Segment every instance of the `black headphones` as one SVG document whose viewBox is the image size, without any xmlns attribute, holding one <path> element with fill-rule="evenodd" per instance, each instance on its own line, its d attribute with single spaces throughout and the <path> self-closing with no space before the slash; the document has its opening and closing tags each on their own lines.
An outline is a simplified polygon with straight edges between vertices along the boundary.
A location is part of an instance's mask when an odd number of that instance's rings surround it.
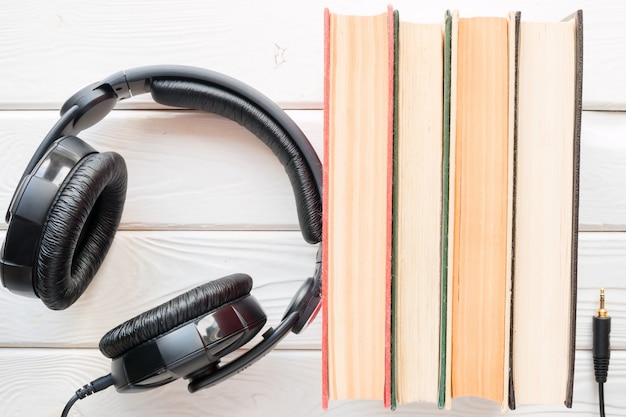
<svg viewBox="0 0 626 417">
<path fill-rule="evenodd" d="M 239 81 L 218 73 L 194 67 L 178 66 L 147 66 L 119 72 L 82 89 L 68 99 L 62 107 L 60 119 L 46 136 L 27 166 L 6 215 L 8 227 L 0 258 L 0 275 L 3 285 L 14 293 L 40 298 L 47 307 L 57 310 L 68 308 L 80 297 L 98 270 L 112 242 L 121 218 L 126 193 L 127 177 L 125 162 L 119 154 L 112 152 L 99 153 L 75 135 L 100 121 L 111 111 L 118 101 L 149 92 L 155 101 L 164 105 L 211 112 L 239 123 L 263 141 L 279 159 L 288 174 L 294 192 L 300 226 L 304 239 L 311 244 L 320 243 L 322 234 L 322 166 L 316 153 L 302 132 L 280 107 L 257 91 Z M 135 317 L 116 327 L 103 336 L 99 345 L 101 352 L 112 360 L 111 375 L 118 391 L 154 388 L 182 377 L 189 380 L 189 392 L 213 385 L 245 368 L 263 356 L 291 331 L 298 334 L 314 318 L 320 306 L 321 292 L 321 253 L 319 249 L 313 277 L 306 280 L 293 298 L 281 322 L 264 333 L 261 342 L 226 364 L 220 364 L 220 359 L 250 341 L 265 325 L 266 317 L 258 301 L 251 295 L 252 279 L 247 275 L 238 273 L 204 284 Z"/>
</svg>

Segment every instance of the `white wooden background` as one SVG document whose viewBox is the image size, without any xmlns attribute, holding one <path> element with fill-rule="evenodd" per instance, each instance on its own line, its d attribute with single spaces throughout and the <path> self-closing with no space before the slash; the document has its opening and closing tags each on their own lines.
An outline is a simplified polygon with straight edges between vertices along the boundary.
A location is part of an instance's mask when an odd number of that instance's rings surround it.
<svg viewBox="0 0 626 417">
<path fill-rule="evenodd" d="M 582 133 L 578 329 L 574 407 L 521 407 L 512 415 L 597 416 L 597 396 L 591 368 L 590 326 L 600 287 L 607 288 L 607 306 L 613 319 L 611 370 L 606 390 L 608 416 L 626 415 L 626 163 L 626 4 L 623 0 L 443 1 L 351 1 L 101 0 L 1 0 L 0 15 L 0 210 L 5 210 L 18 178 L 34 149 L 56 119 L 60 105 L 74 90 L 124 68 L 150 64 L 188 64 L 223 72 L 247 82 L 287 109 L 322 155 L 323 7 L 343 13 L 380 13 L 391 2 L 406 20 L 442 21 L 445 9 L 459 9 L 462 16 L 481 15 L 503 16 L 510 10 L 521 10 L 525 20 L 557 20 L 580 8 L 584 9 L 584 107 Z M 258 140 L 234 123 L 213 116 L 158 107 L 145 98 L 125 103 L 120 110 L 81 135 L 101 151 L 116 150 L 125 156 L 130 175 L 127 205 L 115 244 L 93 284 L 74 306 L 63 312 L 48 311 L 38 300 L 20 298 L 0 288 L 0 416 L 57 416 L 77 387 L 109 371 L 109 361 L 96 350 L 100 337 L 107 329 L 185 290 L 232 272 L 249 272 L 255 280 L 254 292 L 275 325 L 300 281 L 311 274 L 316 248 L 304 243 L 299 234 L 290 186 L 280 164 Z M 454 400 L 452 413 L 440 412 L 433 405 L 413 404 L 391 413 L 376 402 L 334 402 L 326 413 L 321 408 L 320 319 L 304 335 L 288 337 L 277 349 L 250 369 L 211 389 L 189 395 L 182 380 L 151 392 L 121 395 L 110 389 L 75 404 L 71 416 L 353 416 L 414 415 L 495 416 L 501 414 L 497 405 L 470 398 Z M 0 226 L 0 239 L 7 228 Z"/>
</svg>

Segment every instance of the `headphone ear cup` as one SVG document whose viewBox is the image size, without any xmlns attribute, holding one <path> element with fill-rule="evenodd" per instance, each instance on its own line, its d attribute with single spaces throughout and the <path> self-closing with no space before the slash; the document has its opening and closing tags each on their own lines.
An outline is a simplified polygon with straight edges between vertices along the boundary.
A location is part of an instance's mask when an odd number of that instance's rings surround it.
<svg viewBox="0 0 626 417">
<path fill-rule="evenodd" d="M 111 152 L 89 154 L 78 162 L 62 184 L 52 205 L 43 228 L 40 244 L 35 256 L 35 263 L 33 269 L 33 280 L 36 293 L 46 306 L 55 310 L 65 309 L 74 303 L 85 290 L 95 275 L 111 245 L 122 215 L 127 185 L 127 172 L 125 162 L 119 154 Z"/>
<path fill-rule="evenodd" d="M 180 295 L 127 321 L 104 334 L 98 346 L 105 357 L 115 359 L 143 343 L 163 335 L 181 326 L 204 316 L 225 305 L 249 294 L 252 288 L 252 278 L 245 274 L 234 274 L 209 282 Z"/>
</svg>

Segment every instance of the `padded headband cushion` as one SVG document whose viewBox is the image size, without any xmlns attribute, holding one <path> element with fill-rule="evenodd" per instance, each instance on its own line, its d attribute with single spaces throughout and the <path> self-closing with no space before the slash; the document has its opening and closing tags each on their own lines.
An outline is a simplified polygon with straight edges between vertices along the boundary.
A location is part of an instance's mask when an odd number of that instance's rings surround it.
<svg viewBox="0 0 626 417">
<path fill-rule="evenodd" d="M 151 90 L 154 100 L 164 105 L 207 111 L 231 119 L 246 128 L 264 142 L 278 158 L 286 170 L 294 191 L 300 226 L 304 239 L 310 243 L 317 243 L 321 241 L 322 231 L 322 209 L 321 196 L 310 168 L 298 147 L 281 126 L 255 103 L 218 87 L 187 80 L 156 79 L 151 82 Z"/>
<path fill-rule="evenodd" d="M 67 308 L 79 298 L 93 278 L 110 247 L 121 218 L 126 193 L 127 181 L 126 165 L 119 154 L 111 152 L 89 154 L 78 162 L 62 184 L 52 205 L 43 229 L 39 248 L 35 256 L 35 264 L 33 269 L 35 294 L 50 308 L 58 310 Z"/>
<path fill-rule="evenodd" d="M 103 336 L 99 345 L 101 351 L 107 358 L 117 358 L 131 349 L 141 344 L 209 313 L 221 306 L 249 294 L 252 288 L 252 280 L 250 276 L 240 273 L 230 275 L 207 283 L 182 294 L 171 300 L 139 315 L 112 329 Z"/>
</svg>

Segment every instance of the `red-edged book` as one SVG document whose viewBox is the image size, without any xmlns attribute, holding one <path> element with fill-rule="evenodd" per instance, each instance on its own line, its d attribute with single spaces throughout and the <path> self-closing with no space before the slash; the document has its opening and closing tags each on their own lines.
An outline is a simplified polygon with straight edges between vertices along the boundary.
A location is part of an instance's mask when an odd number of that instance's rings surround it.
<svg viewBox="0 0 626 417">
<path fill-rule="evenodd" d="M 372 16 L 341 15 L 325 11 L 324 193 L 323 198 L 324 225 L 323 234 L 323 323 L 322 357 L 323 405 L 326 409 L 330 400 L 348 400 L 357 399 L 382 400 L 385 407 L 391 406 L 391 296 L 392 214 L 394 66 L 394 10 L 389 6 L 387 12 Z"/>
</svg>

